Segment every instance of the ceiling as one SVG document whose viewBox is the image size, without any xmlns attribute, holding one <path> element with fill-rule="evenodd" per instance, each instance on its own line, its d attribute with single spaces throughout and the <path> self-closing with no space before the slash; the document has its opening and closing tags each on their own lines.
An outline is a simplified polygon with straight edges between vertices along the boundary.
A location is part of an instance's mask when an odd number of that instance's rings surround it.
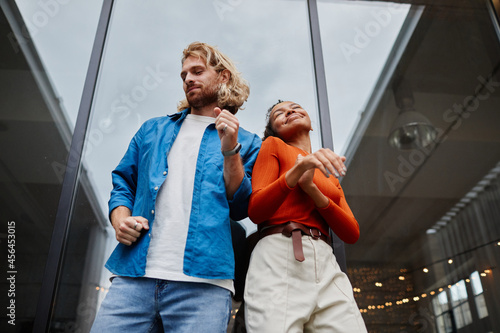
<svg viewBox="0 0 500 333">
<path fill-rule="evenodd" d="M 347 265 L 393 263 L 408 268 L 417 267 L 429 260 L 429 247 L 426 243 L 426 230 L 432 226 L 488 173 L 500 160 L 500 84 L 494 83 L 499 81 L 500 48 L 499 42 L 483 2 L 480 7 L 474 0 L 464 7 L 464 2 L 450 2 L 444 5 L 431 5 L 426 7 L 387 86 L 378 86 L 382 91 L 382 95 L 365 130 L 360 132 L 361 140 L 349 162 L 348 174 L 341 183 L 352 209 L 361 227 L 361 238 L 355 245 L 346 245 Z M 402 79 L 408 83 L 413 94 L 415 110 L 425 115 L 438 130 L 439 135 L 436 143 L 425 149 L 410 151 L 400 151 L 388 146 L 387 139 L 391 126 L 399 112 L 394 100 L 393 85 Z M 470 106 L 460 119 L 455 112 L 461 105 Z M 494 82 L 482 88 L 482 84 L 492 75 Z"/>
</svg>

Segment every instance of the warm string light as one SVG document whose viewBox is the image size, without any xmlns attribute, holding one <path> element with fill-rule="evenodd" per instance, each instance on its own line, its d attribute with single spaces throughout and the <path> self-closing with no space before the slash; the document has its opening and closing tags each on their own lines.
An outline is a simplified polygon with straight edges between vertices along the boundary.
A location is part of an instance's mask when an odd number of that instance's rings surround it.
<svg viewBox="0 0 500 333">
<path fill-rule="evenodd" d="M 383 304 L 375 305 L 370 305 L 365 309 L 360 309 L 360 313 L 368 313 L 369 310 L 379 310 L 393 305 L 393 303 L 397 305 L 401 305 L 410 303 L 410 298 L 415 302 L 417 302 L 427 297 L 427 293 L 422 293 L 422 294 L 411 297 L 406 297 L 396 301 L 392 302 L 388 301 Z M 480 273 L 480 276 L 485 277 L 493 272 L 491 270 L 497 267 L 492 267 L 494 268 L 486 269 Z M 445 287 L 441 287 L 436 290 L 440 293 L 443 292 L 445 288 L 450 289 L 452 288 L 452 284 L 449 284 Z M 433 290 L 428 292 L 429 295 L 434 296 L 437 292 Z M 361 292 L 361 289 L 356 287 L 352 289 L 356 292 Z M 469 284 L 471 280 L 468 278 L 464 280 Z M 459 286 L 459 282 L 456 282 L 455 285 Z M 379 284 L 382 285 L 381 283 L 377 282 L 375 285 Z M 471 278 L 474 279 L 474 277 Z"/>
<path fill-rule="evenodd" d="M 237 314 L 239 309 L 237 307 L 236 309 L 232 309 L 231 312 L 232 318 L 235 319 L 236 315 Z"/>
<path fill-rule="evenodd" d="M 427 274 L 430 272 L 429 267 L 439 263 L 446 262 L 450 265 L 454 263 L 454 258 L 474 251 L 478 249 L 492 244 L 495 246 L 500 246 L 500 240 L 496 240 L 459 253 L 453 256 L 442 259 L 416 269 L 409 271 L 406 269 L 399 269 L 402 274 L 398 274 L 398 278 L 401 282 L 406 280 L 405 275 L 411 274 L 420 270 Z M 394 304 L 399 305 L 407 304 L 410 302 L 410 298 L 403 298 L 403 299 L 392 301 L 387 301 L 383 306 L 382 304 L 376 305 L 370 305 L 365 309 L 360 309 L 360 313 L 368 313 L 369 310 L 383 309 Z M 414 303 L 428 296 L 425 293 L 411 297 Z M 485 270 L 478 274 L 482 277 L 487 277 L 492 271 L 493 267 Z M 377 288 L 381 288 L 384 284 L 380 281 L 387 281 L 393 278 L 385 278 L 374 283 Z M 452 285 L 450 284 L 445 287 L 440 287 L 437 292 L 442 292 L 444 288 L 451 289 Z M 356 293 L 361 293 L 361 289 L 355 286 L 352 290 Z M 436 291 L 433 290 L 428 292 L 429 295 L 434 296 Z M 468 283 L 470 283 L 470 278 L 464 279 Z"/>
<path fill-rule="evenodd" d="M 411 274 L 417 271 L 421 271 L 425 273 L 430 273 L 430 267 L 435 265 L 446 261 L 450 265 L 454 263 L 455 259 L 459 256 L 472 252 L 480 248 L 490 245 L 494 244 L 495 246 L 500 243 L 499 239 L 483 244 L 473 248 L 454 255 L 451 257 L 444 258 L 439 260 L 437 260 L 431 263 L 409 271 L 403 268 L 399 271 L 405 274 L 398 275 L 398 280 L 405 281 L 405 275 Z M 394 277 L 390 277 L 386 278 L 380 279 L 374 284 L 378 287 L 381 287 L 383 282 L 391 279 Z"/>
<path fill-rule="evenodd" d="M 106 294 L 109 290 L 109 288 L 105 288 L 100 286 L 97 286 L 95 287 L 96 291 L 106 292 Z"/>
</svg>

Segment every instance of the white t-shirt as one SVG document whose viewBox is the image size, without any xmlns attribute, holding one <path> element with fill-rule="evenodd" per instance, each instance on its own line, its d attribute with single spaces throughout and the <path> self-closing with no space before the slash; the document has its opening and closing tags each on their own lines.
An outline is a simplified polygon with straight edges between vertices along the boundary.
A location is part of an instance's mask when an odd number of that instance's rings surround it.
<svg viewBox="0 0 500 333">
<path fill-rule="evenodd" d="M 234 293 L 233 280 L 225 279 L 206 279 L 188 276 L 183 273 L 183 263 L 190 218 L 195 174 L 199 149 L 202 137 L 207 126 L 214 122 L 215 118 L 203 116 L 188 114 L 183 123 L 167 157 L 168 165 L 168 174 L 162 186 L 160 187 L 155 206 L 155 221 L 152 229 L 150 245 L 148 251 L 145 277 L 167 280 L 199 282 L 214 284 L 227 289 Z"/>
</svg>

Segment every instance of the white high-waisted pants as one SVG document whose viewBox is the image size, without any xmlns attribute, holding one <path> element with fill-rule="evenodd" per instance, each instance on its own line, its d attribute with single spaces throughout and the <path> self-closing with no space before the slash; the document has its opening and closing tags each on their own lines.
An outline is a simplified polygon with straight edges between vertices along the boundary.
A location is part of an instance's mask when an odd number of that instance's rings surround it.
<svg viewBox="0 0 500 333">
<path fill-rule="evenodd" d="M 302 263 L 295 260 L 293 252 L 292 239 L 279 234 L 274 234 L 265 237 L 259 241 L 252 253 L 247 277 L 244 297 L 245 301 L 245 308 L 246 328 L 249 333 L 310 332 L 318 333 L 323 332 L 334 333 L 367 332 L 365 325 L 354 298 L 352 287 L 347 277 L 341 270 L 329 245 L 321 240 L 315 240 L 308 236 L 302 236 L 303 250 L 305 259 Z"/>
</svg>

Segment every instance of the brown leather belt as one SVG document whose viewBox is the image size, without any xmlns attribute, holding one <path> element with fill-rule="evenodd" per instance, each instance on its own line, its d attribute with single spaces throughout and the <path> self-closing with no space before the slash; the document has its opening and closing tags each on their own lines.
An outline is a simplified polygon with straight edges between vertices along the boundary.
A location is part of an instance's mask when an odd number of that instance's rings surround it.
<svg viewBox="0 0 500 333">
<path fill-rule="evenodd" d="M 300 262 L 304 261 L 305 259 L 303 252 L 302 243 L 302 235 L 306 235 L 311 236 L 314 240 L 320 239 L 328 243 L 328 236 L 324 234 L 317 228 L 309 227 L 299 223 L 290 221 L 286 223 L 278 225 L 273 225 L 265 227 L 259 230 L 260 238 L 273 234 L 280 233 L 287 237 L 292 237 L 292 241 L 295 259 Z"/>
</svg>

